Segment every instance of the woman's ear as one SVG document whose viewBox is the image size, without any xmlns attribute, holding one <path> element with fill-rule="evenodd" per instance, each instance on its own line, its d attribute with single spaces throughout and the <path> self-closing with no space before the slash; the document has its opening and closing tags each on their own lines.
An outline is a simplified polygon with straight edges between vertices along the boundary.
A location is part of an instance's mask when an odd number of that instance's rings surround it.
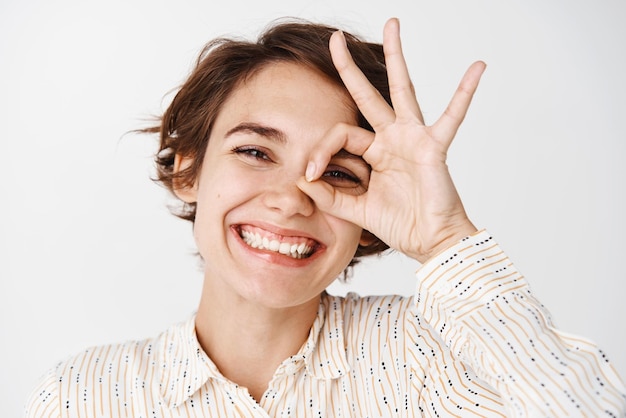
<svg viewBox="0 0 626 418">
<path fill-rule="evenodd" d="M 194 180 L 193 185 L 184 184 L 183 180 L 177 175 L 182 171 L 190 167 L 193 161 L 193 157 L 184 157 L 177 153 L 175 156 L 173 171 L 174 176 L 172 180 L 172 186 L 174 193 L 178 198 L 187 203 L 194 203 L 197 199 L 197 180 Z"/>
</svg>

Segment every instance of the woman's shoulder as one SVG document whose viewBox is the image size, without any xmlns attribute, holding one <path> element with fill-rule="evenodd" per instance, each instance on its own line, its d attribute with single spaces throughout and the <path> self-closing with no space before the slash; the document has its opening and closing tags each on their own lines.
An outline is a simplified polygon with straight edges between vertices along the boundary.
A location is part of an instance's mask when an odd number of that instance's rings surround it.
<svg viewBox="0 0 626 418">
<path fill-rule="evenodd" d="M 150 375 L 158 376 L 158 367 L 163 361 L 163 353 L 170 348 L 174 342 L 185 337 L 191 326 L 191 333 L 194 338 L 193 321 L 191 317 L 189 320 L 173 325 L 163 332 L 153 337 L 110 344 L 92 346 L 70 356 L 59 362 L 42 376 L 28 398 L 25 417 L 57 417 L 61 402 L 60 393 L 67 394 L 75 393 L 79 396 L 89 397 L 92 392 L 105 389 L 122 392 L 140 375 L 143 379 Z M 72 389 L 80 388 L 80 392 Z"/>
<path fill-rule="evenodd" d="M 170 341 L 179 339 L 184 335 L 189 326 L 193 327 L 193 318 L 186 321 L 172 325 L 164 331 L 152 337 L 134 340 L 130 340 L 119 343 L 100 345 L 89 347 L 67 358 L 56 366 L 56 373 L 60 380 L 69 375 L 75 375 L 89 373 L 95 376 L 100 375 L 106 375 L 123 372 L 127 370 L 134 371 L 146 363 L 155 364 L 160 354 Z"/>
</svg>

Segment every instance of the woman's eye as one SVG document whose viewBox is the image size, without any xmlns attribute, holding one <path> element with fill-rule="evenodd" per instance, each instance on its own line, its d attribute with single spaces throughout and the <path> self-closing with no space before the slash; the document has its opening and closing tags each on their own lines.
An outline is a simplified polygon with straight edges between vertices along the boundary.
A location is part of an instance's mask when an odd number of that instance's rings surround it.
<svg viewBox="0 0 626 418">
<path fill-rule="evenodd" d="M 357 185 L 361 183 L 361 179 L 356 176 L 350 172 L 344 169 L 332 168 L 328 168 L 322 176 L 326 181 L 332 184 L 344 185 L 348 183 L 353 185 Z"/>
<path fill-rule="evenodd" d="M 259 160 L 271 161 L 271 160 L 267 154 L 261 150 L 257 148 L 253 147 L 238 147 L 233 149 L 234 153 L 242 155 Z"/>
</svg>

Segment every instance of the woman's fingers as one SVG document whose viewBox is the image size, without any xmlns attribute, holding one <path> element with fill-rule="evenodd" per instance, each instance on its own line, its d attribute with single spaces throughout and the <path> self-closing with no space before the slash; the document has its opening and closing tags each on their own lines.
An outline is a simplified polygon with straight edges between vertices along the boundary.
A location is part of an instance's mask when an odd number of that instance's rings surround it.
<svg viewBox="0 0 626 418">
<path fill-rule="evenodd" d="M 360 111 L 370 124 L 374 130 L 378 130 L 395 120 L 395 115 L 393 110 L 377 90 L 371 84 L 353 60 L 347 47 L 344 34 L 338 30 L 331 37 L 329 46 L 333 62 L 341 78 Z"/>
<path fill-rule="evenodd" d="M 307 181 L 312 181 L 318 179 L 322 174 L 333 156 L 343 150 L 356 156 L 362 156 L 374 141 L 375 134 L 360 127 L 341 123 L 336 125 L 327 133 L 325 137 L 314 150 L 310 156 L 305 175 Z"/>
<path fill-rule="evenodd" d="M 390 94 L 396 116 L 401 119 L 409 120 L 416 118 L 423 124 L 423 118 L 409 74 L 408 68 L 403 53 L 401 43 L 399 23 L 398 19 L 392 17 L 385 25 L 383 32 L 383 45 L 388 76 Z"/>
<path fill-rule="evenodd" d="M 437 121 L 432 127 L 433 134 L 437 139 L 442 141 L 446 147 L 449 146 L 453 139 L 466 114 L 481 77 L 486 67 L 485 63 L 481 61 L 477 61 L 470 66 L 463 77 L 447 108 Z"/>
<path fill-rule="evenodd" d="M 333 33 L 329 45 L 333 62 L 353 99 L 361 112 L 376 132 L 382 131 L 384 127 L 391 125 L 397 120 L 402 121 L 416 121 L 420 124 L 424 124 L 423 118 L 409 74 L 402 50 L 398 18 L 393 18 L 386 22 L 383 34 L 383 46 L 388 76 L 390 93 L 393 107 L 389 106 L 379 92 L 372 85 L 354 62 L 347 47 L 344 35 L 340 31 Z M 450 144 L 466 114 L 481 76 L 487 65 L 480 61 L 469 67 L 446 110 L 432 127 L 433 135 L 447 148 Z"/>
<path fill-rule="evenodd" d="M 375 134 L 360 127 L 347 124 L 338 124 L 331 129 L 310 155 L 305 177 L 298 180 L 297 184 L 300 189 L 314 200 L 319 209 L 332 215 L 347 220 L 363 227 L 365 211 L 362 207 L 364 203 L 364 197 L 342 191 L 321 180 L 317 181 L 324 172 L 332 158 L 339 154 L 343 158 L 360 158 L 368 149 L 374 140 Z M 367 161 L 363 161 L 363 166 L 367 165 Z M 352 154 L 346 157 L 345 153 Z"/>
<path fill-rule="evenodd" d="M 338 218 L 343 219 L 365 228 L 365 220 L 363 217 L 365 213 L 361 208 L 364 196 L 357 196 L 339 191 L 329 184 L 323 181 L 308 182 L 303 176 L 296 183 L 299 188 L 312 199 L 314 200 L 316 205 L 320 210 Z"/>
</svg>

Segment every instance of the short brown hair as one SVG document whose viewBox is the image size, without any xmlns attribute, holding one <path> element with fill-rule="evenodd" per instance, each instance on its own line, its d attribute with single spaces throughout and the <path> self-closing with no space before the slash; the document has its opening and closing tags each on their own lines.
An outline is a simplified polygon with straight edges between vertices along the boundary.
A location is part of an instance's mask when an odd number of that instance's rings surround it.
<svg viewBox="0 0 626 418">
<path fill-rule="evenodd" d="M 341 88 L 345 87 L 332 61 L 328 46 L 330 37 L 338 28 L 304 21 L 288 21 L 273 24 L 260 34 L 256 42 L 219 38 L 210 42 L 203 48 L 189 77 L 180 88 L 170 105 L 160 119 L 160 124 L 143 131 L 160 134 L 160 146 L 155 158 L 157 170 L 157 180 L 173 193 L 175 187 L 192 187 L 199 175 L 213 124 L 224 103 L 239 84 L 269 63 L 282 62 L 296 63 L 319 72 Z M 354 35 L 344 32 L 348 47 L 355 62 L 372 84 L 390 104 L 389 89 L 382 45 L 365 41 Z M 357 262 L 358 257 L 379 253 L 389 248 L 384 242 L 371 234 L 372 244 L 358 247 L 351 265 Z M 196 204 L 181 202 L 181 206 L 171 209 L 176 216 L 194 222 L 196 213 Z M 191 157 L 192 162 L 185 169 L 175 172 L 174 163 L 176 154 L 183 157 Z M 358 112 L 358 125 L 366 129 L 373 130 L 362 115 Z"/>
</svg>

